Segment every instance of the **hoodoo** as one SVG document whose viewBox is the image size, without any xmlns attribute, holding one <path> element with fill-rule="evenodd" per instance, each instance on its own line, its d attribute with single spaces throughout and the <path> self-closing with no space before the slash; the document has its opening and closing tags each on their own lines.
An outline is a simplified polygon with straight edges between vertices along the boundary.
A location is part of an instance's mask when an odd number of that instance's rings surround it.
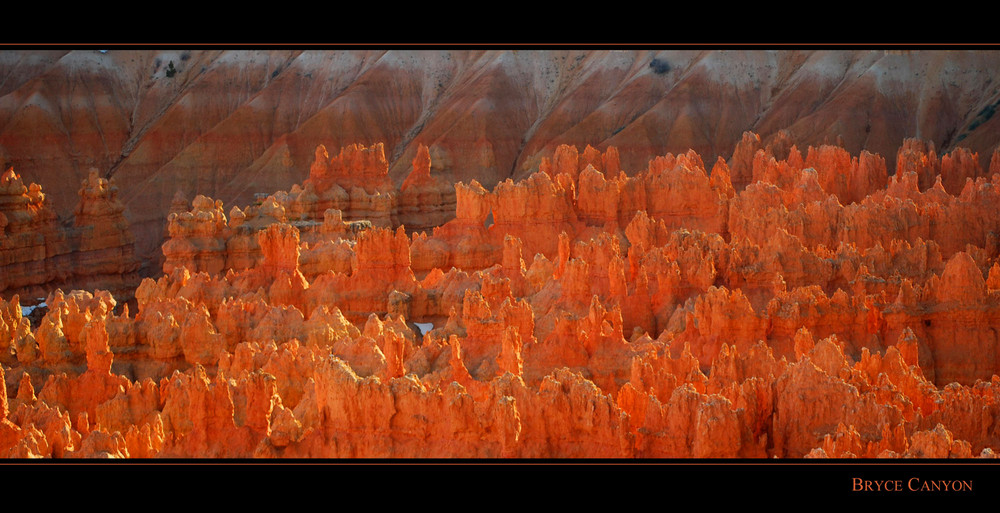
<svg viewBox="0 0 1000 513">
<path fill-rule="evenodd" d="M 972 97 L 892 79 L 900 66 L 952 76 L 951 65 L 997 70 L 996 54 L 847 52 L 374 52 L 261 52 L 269 57 L 244 65 L 230 52 L 143 53 L 114 50 L 85 61 L 111 70 L 103 87 L 135 104 L 87 103 L 60 76 L 80 68 L 83 51 L 39 53 L 34 60 L 0 52 L 0 70 L 21 62 L 25 76 L 0 85 L 0 141 L 10 162 L 0 181 L 0 458 L 993 458 L 1000 445 L 1000 142 L 987 104 L 959 105 Z M 42 136 L 54 112 L 71 113 L 86 104 L 97 113 L 68 127 L 86 174 L 58 158 L 63 147 Z M 117 71 L 131 58 L 155 71 L 130 97 Z M 213 101 L 204 93 L 229 83 L 233 69 L 248 71 L 237 87 Z M 951 120 L 964 111 L 975 115 L 942 133 L 930 119 Z M 863 107 L 872 126 L 868 130 L 843 111 Z M 913 481 L 917 489 L 965 484 Z M 45 100 L 61 83 L 67 99 Z M 113 120 L 127 106 L 132 125 Z M 973 73 L 970 88 L 993 82 Z M 791 111 L 812 101 L 808 116 Z M 741 77 L 726 74 L 739 59 Z M 900 126 L 918 126 L 919 140 Z M 815 128 L 834 126 L 843 137 Z"/>
</svg>

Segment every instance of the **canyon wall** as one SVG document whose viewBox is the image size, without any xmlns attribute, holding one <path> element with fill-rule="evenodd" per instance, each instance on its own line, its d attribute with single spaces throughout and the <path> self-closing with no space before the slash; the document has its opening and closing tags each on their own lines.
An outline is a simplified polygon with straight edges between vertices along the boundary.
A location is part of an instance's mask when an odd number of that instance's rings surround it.
<svg viewBox="0 0 1000 513">
<path fill-rule="evenodd" d="M 988 156 L 1000 141 L 995 112 L 998 100 L 1000 57 L 996 52 L 957 50 L 702 50 L 696 49 L 442 50 L 231 50 L 86 48 L 74 50 L 2 50 L 0 58 L 0 151 L 27 181 L 44 184 L 58 215 L 68 217 L 76 201 L 76 185 L 96 166 L 103 178 L 115 178 L 130 218 L 144 275 L 157 274 L 167 212 L 178 190 L 186 199 L 204 195 L 231 205 L 252 205 L 256 194 L 284 190 L 306 179 L 319 144 L 331 149 L 384 143 L 389 180 L 401 189 L 422 144 L 429 149 L 433 175 L 448 183 L 477 181 L 488 190 L 507 179 L 522 180 L 537 171 L 543 158 L 551 159 L 560 144 L 620 149 L 623 170 L 643 170 L 650 155 L 696 151 L 708 164 L 727 157 L 746 130 L 756 131 L 767 145 L 784 128 L 802 145 L 840 144 L 854 156 L 864 150 L 885 156 L 888 170 L 895 170 L 896 149 L 906 136 L 932 142 L 941 155 L 961 146 Z M 730 161 L 737 191 L 749 184 L 741 166 Z M 401 198 L 401 206 L 420 200 Z"/>
</svg>

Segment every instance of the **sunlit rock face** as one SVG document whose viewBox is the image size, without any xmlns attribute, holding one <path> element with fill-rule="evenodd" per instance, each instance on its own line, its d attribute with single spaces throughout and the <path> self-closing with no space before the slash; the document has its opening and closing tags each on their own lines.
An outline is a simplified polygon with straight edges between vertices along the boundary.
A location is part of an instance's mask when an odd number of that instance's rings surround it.
<svg viewBox="0 0 1000 513">
<path fill-rule="evenodd" d="M 313 209 L 346 176 L 385 175 L 380 146 L 343 149 L 337 162 L 321 147 L 309 180 L 240 208 L 200 195 L 190 205 L 178 196 L 163 247 L 165 273 L 132 289 L 134 311 L 106 291 L 55 291 L 45 296 L 44 315 L 22 307 L 17 295 L 0 305 L 3 377 L 0 453 L 8 457 L 109 458 L 141 457 L 324 458 L 614 458 L 991 457 L 997 444 L 1000 351 L 994 326 L 1000 324 L 1000 220 L 995 213 L 1000 177 L 965 161 L 963 190 L 950 193 L 942 170 L 922 189 L 921 173 L 953 167 L 910 140 L 900 152 L 913 161 L 889 177 L 882 157 L 829 145 L 801 149 L 790 139 L 783 157 L 762 146 L 751 159 L 752 185 L 737 187 L 732 165 L 720 158 L 708 170 L 697 152 L 656 156 L 636 173 L 621 168 L 620 150 L 560 146 L 535 174 L 488 189 L 477 182 L 454 184 L 454 216 L 429 232 L 346 218 L 339 204 Z M 92 174 L 81 192 L 78 225 L 121 213 L 108 184 Z M 9 227 L 33 222 L 46 205 L 7 173 Z M 423 150 L 403 190 L 435 185 Z M 389 181 L 377 182 L 366 194 L 397 193 Z M 750 132 L 733 151 L 733 163 L 757 137 Z M 91 237 L 91 252 L 111 238 Z"/>
<path fill-rule="evenodd" d="M 10 79 L 0 86 L 0 139 L 7 163 L 0 188 L 0 458 L 989 458 L 1000 445 L 1000 151 L 985 85 L 1000 68 L 993 53 L 826 51 L 210 51 L 0 53 Z M 49 132 L 56 110 L 72 123 L 57 134 Z M 100 75 L 100 88 L 69 87 Z M 75 143 L 72 163 L 64 158 L 66 137 Z"/>
<path fill-rule="evenodd" d="M 904 138 L 918 137 L 941 163 L 919 176 L 921 191 L 934 184 L 929 172 L 941 171 L 945 190 L 959 194 L 973 152 L 986 164 L 1000 138 L 994 113 L 1000 54 L 979 51 L 787 50 L 622 49 L 515 50 L 413 49 L 282 50 L 114 49 L 11 51 L 0 52 L 0 152 L 27 181 L 43 184 L 57 214 L 66 218 L 77 204 L 77 185 L 95 166 L 105 178 L 115 178 L 147 277 L 159 272 L 165 220 L 177 191 L 190 200 L 201 194 L 231 205 L 251 205 L 258 193 L 268 194 L 308 180 L 319 144 L 328 149 L 326 173 L 313 179 L 318 191 L 337 173 L 337 157 L 363 158 L 360 149 L 382 144 L 384 156 L 369 160 L 365 172 L 338 185 L 356 206 L 377 212 L 385 205 L 352 193 L 356 184 L 371 196 L 389 180 L 398 191 L 396 221 L 428 232 L 454 214 L 451 184 L 476 180 L 489 190 L 506 179 L 521 180 L 536 172 L 544 158 L 558 165 L 558 145 L 619 150 L 613 165 L 593 167 L 609 177 L 643 170 L 652 156 L 696 151 L 710 167 L 720 156 L 731 161 L 733 187 L 739 191 L 757 180 L 752 170 L 755 151 L 767 147 L 781 161 L 794 140 L 805 158 L 805 147 L 839 144 L 864 167 L 862 150 L 882 155 L 891 174 L 902 162 L 910 170 L 924 169 L 918 160 L 897 153 Z M 857 200 L 867 186 L 848 176 L 830 188 L 821 176 L 820 183 L 844 202 Z M 421 147 L 427 147 L 431 178 L 440 177 L 440 184 L 409 180 L 416 160 L 423 160 Z M 743 140 L 747 129 L 760 134 L 756 141 Z M 415 201 L 428 208 L 416 216 Z M 971 154 L 953 153 L 962 146 Z"/>
</svg>

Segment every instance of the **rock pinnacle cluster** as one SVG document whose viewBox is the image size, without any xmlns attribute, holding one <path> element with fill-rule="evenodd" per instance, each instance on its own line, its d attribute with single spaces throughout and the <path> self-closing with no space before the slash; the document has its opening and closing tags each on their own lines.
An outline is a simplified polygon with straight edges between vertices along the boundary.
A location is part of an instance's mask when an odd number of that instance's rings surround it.
<svg viewBox="0 0 1000 513">
<path fill-rule="evenodd" d="M 669 459 L 996 458 L 1000 439 L 1000 139 L 993 114 L 1000 103 L 998 54 L 982 52 L 781 51 L 202 51 L 56 51 L 0 54 L 0 458 L 463 459 Z"/>
<path fill-rule="evenodd" d="M 486 188 L 477 182 L 449 184 L 434 175 L 428 148 L 421 147 L 401 188 L 392 184 L 383 145 L 318 148 L 307 179 L 240 208 L 200 195 L 189 202 L 178 194 L 168 217 L 162 274 L 142 280 L 124 303 L 107 289 L 51 291 L 44 300 L 44 316 L 31 320 L 18 294 L 0 303 L 0 455 L 19 458 L 992 458 L 1000 438 L 1000 350 L 996 328 L 1000 323 L 1000 152 L 983 167 L 978 155 L 961 148 L 938 157 L 931 145 L 915 139 L 904 141 L 891 174 L 883 156 L 826 145 L 799 149 L 785 132 L 767 143 L 748 131 L 727 160 L 706 164 L 696 151 L 652 157 L 644 169 L 624 169 L 618 149 L 562 145 L 528 177 Z M 37 240 L 66 242 L 67 252 L 36 252 L 21 225 L 52 226 L 43 193 L 10 170 L 4 176 L 3 275 L 50 285 L 48 274 L 31 278 L 19 269 L 110 269 L 104 248 L 130 248 L 130 238 L 94 217 L 121 218 L 113 184 L 94 175 L 83 186 L 75 226 L 38 231 Z M 129 250 L 118 249 L 119 265 L 135 267 Z M 410 228 L 407 219 L 424 219 L 420 230 Z M 68 243 L 90 226 L 83 243 Z"/>
</svg>

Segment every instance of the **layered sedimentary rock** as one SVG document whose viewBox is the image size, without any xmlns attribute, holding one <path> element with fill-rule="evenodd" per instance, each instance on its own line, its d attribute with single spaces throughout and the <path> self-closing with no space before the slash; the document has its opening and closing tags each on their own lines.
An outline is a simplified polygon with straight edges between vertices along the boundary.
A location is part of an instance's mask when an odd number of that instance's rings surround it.
<svg viewBox="0 0 1000 513">
<path fill-rule="evenodd" d="M 439 226 L 455 216 L 455 187 L 430 174 L 431 162 L 427 148 L 423 147 L 413 163 L 413 170 L 400 191 L 389 180 L 383 144 L 366 147 L 354 145 L 341 149 L 339 154 L 330 157 L 325 147 L 319 146 L 308 177 L 302 185 L 294 184 L 290 190 L 262 196 L 252 205 L 241 208 L 235 205 L 227 218 L 221 201 L 198 195 L 188 211 L 183 203 L 168 216 L 168 238 L 163 247 L 165 273 L 182 266 L 194 271 L 220 272 L 230 269 L 239 270 L 249 268 L 263 260 L 255 233 L 274 223 L 292 223 L 303 235 L 303 271 L 312 277 L 327 269 L 349 271 L 355 241 L 360 233 L 372 227 L 400 227 L 411 233 Z"/>
<path fill-rule="evenodd" d="M 115 182 L 99 177 L 95 169 L 80 185 L 78 205 L 69 225 L 61 222 L 41 186 L 33 183 L 25 187 L 21 177 L 8 167 L 0 178 L 0 293 L 8 297 L 19 293 L 27 299 L 45 297 L 48 291 L 59 287 L 100 288 L 109 290 L 123 298 L 128 298 L 139 281 L 139 262 L 135 255 L 133 238 Z"/>
<path fill-rule="evenodd" d="M 455 217 L 425 233 L 392 226 L 369 199 L 394 192 L 376 147 L 346 149 L 332 160 L 322 151 L 308 182 L 243 209 L 201 196 L 171 214 L 164 275 L 145 279 L 136 290 L 134 312 L 106 292 L 51 292 L 49 309 L 35 328 L 23 315 L 17 298 L 0 303 L 0 453 L 8 457 L 463 458 L 992 458 L 1000 441 L 1000 223 L 992 207 L 1000 193 L 1000 175 L 988 175 L 976 153 L 954 150 L 947 164 L 929 146 L 907 141 L 891 177 L 883 157 L 827 144 L 801 149 L 789 133 L 765 143 L 746 133 L 729 162 L 718 158 L 709 169 L 696 151 L 653 157 L 640 169 L 631 171 L 617 150 L 559 146 L 534 174 L 486 188 L 479 182 L 454 184 Z M 429 185 L 430 152 L 415 159 L 404 190 Z M 366 223 L 336 206 L 378 218 Z"/>
<path fill-rule="evenodd" d="M 189 199 L 203 194 L 231 205 L 251 205 L 255 194 L 285 189 L 306 179 L 318 144 L 333 150 L 383 142 L 391 181 L 400 187 L 423 144 L 434 162 L 431 172 L 451 183 L 477 180 L 489 189 L 508 178 L 519 180 L 534 172 L 543 158 L 552 159 L 559 145 L 619 149 L 622 168 L 632 173 L 644 169 L 650 156 L 695 150 L 709 163 L 728 156 L 747 128 L 761 134 L 760 149 L 770 145 L 782 159 L 782 129 L 802 145 L 835 144 L 839 137 L 852 156 L 864 150 L 883 155 L 892 171 L 900 141 L 915 134 L 933 143 L 939 157 L 964 146 L 986 159 L 999 142 L 996 116 L 997 53 L 962 49 L 905 51 L 861 50 L 701 50 L 697 49 L 427 50 L 237 50 L 84 48 L 75 50 L 5 51 L 0 56 L 0 142 L 18 170 L 46 187 L 60 216 L 68 216 L 75 203 L 76 186 L 92 165 L 116 177 L 122 201 L 130 209 L 140 258 L 153 260 L 159 252 L 165 218 L 177 188 Z M 746 166 L 734 165 L 734 185 L 739 191 L 751 182 Z"/>
<path fill-rule="evenodd" d="M 401 185 L 395 209 L 395 222 L 406 227 L 410 231 L 425 231 L 441 225 L 455 217 L 456 199 L 454 185 L 440 173 L 431 174 L 433 162 L 429 150 L 426 146 L 420 145 L 412 162 L 413 169 Z"/>
</svg>

